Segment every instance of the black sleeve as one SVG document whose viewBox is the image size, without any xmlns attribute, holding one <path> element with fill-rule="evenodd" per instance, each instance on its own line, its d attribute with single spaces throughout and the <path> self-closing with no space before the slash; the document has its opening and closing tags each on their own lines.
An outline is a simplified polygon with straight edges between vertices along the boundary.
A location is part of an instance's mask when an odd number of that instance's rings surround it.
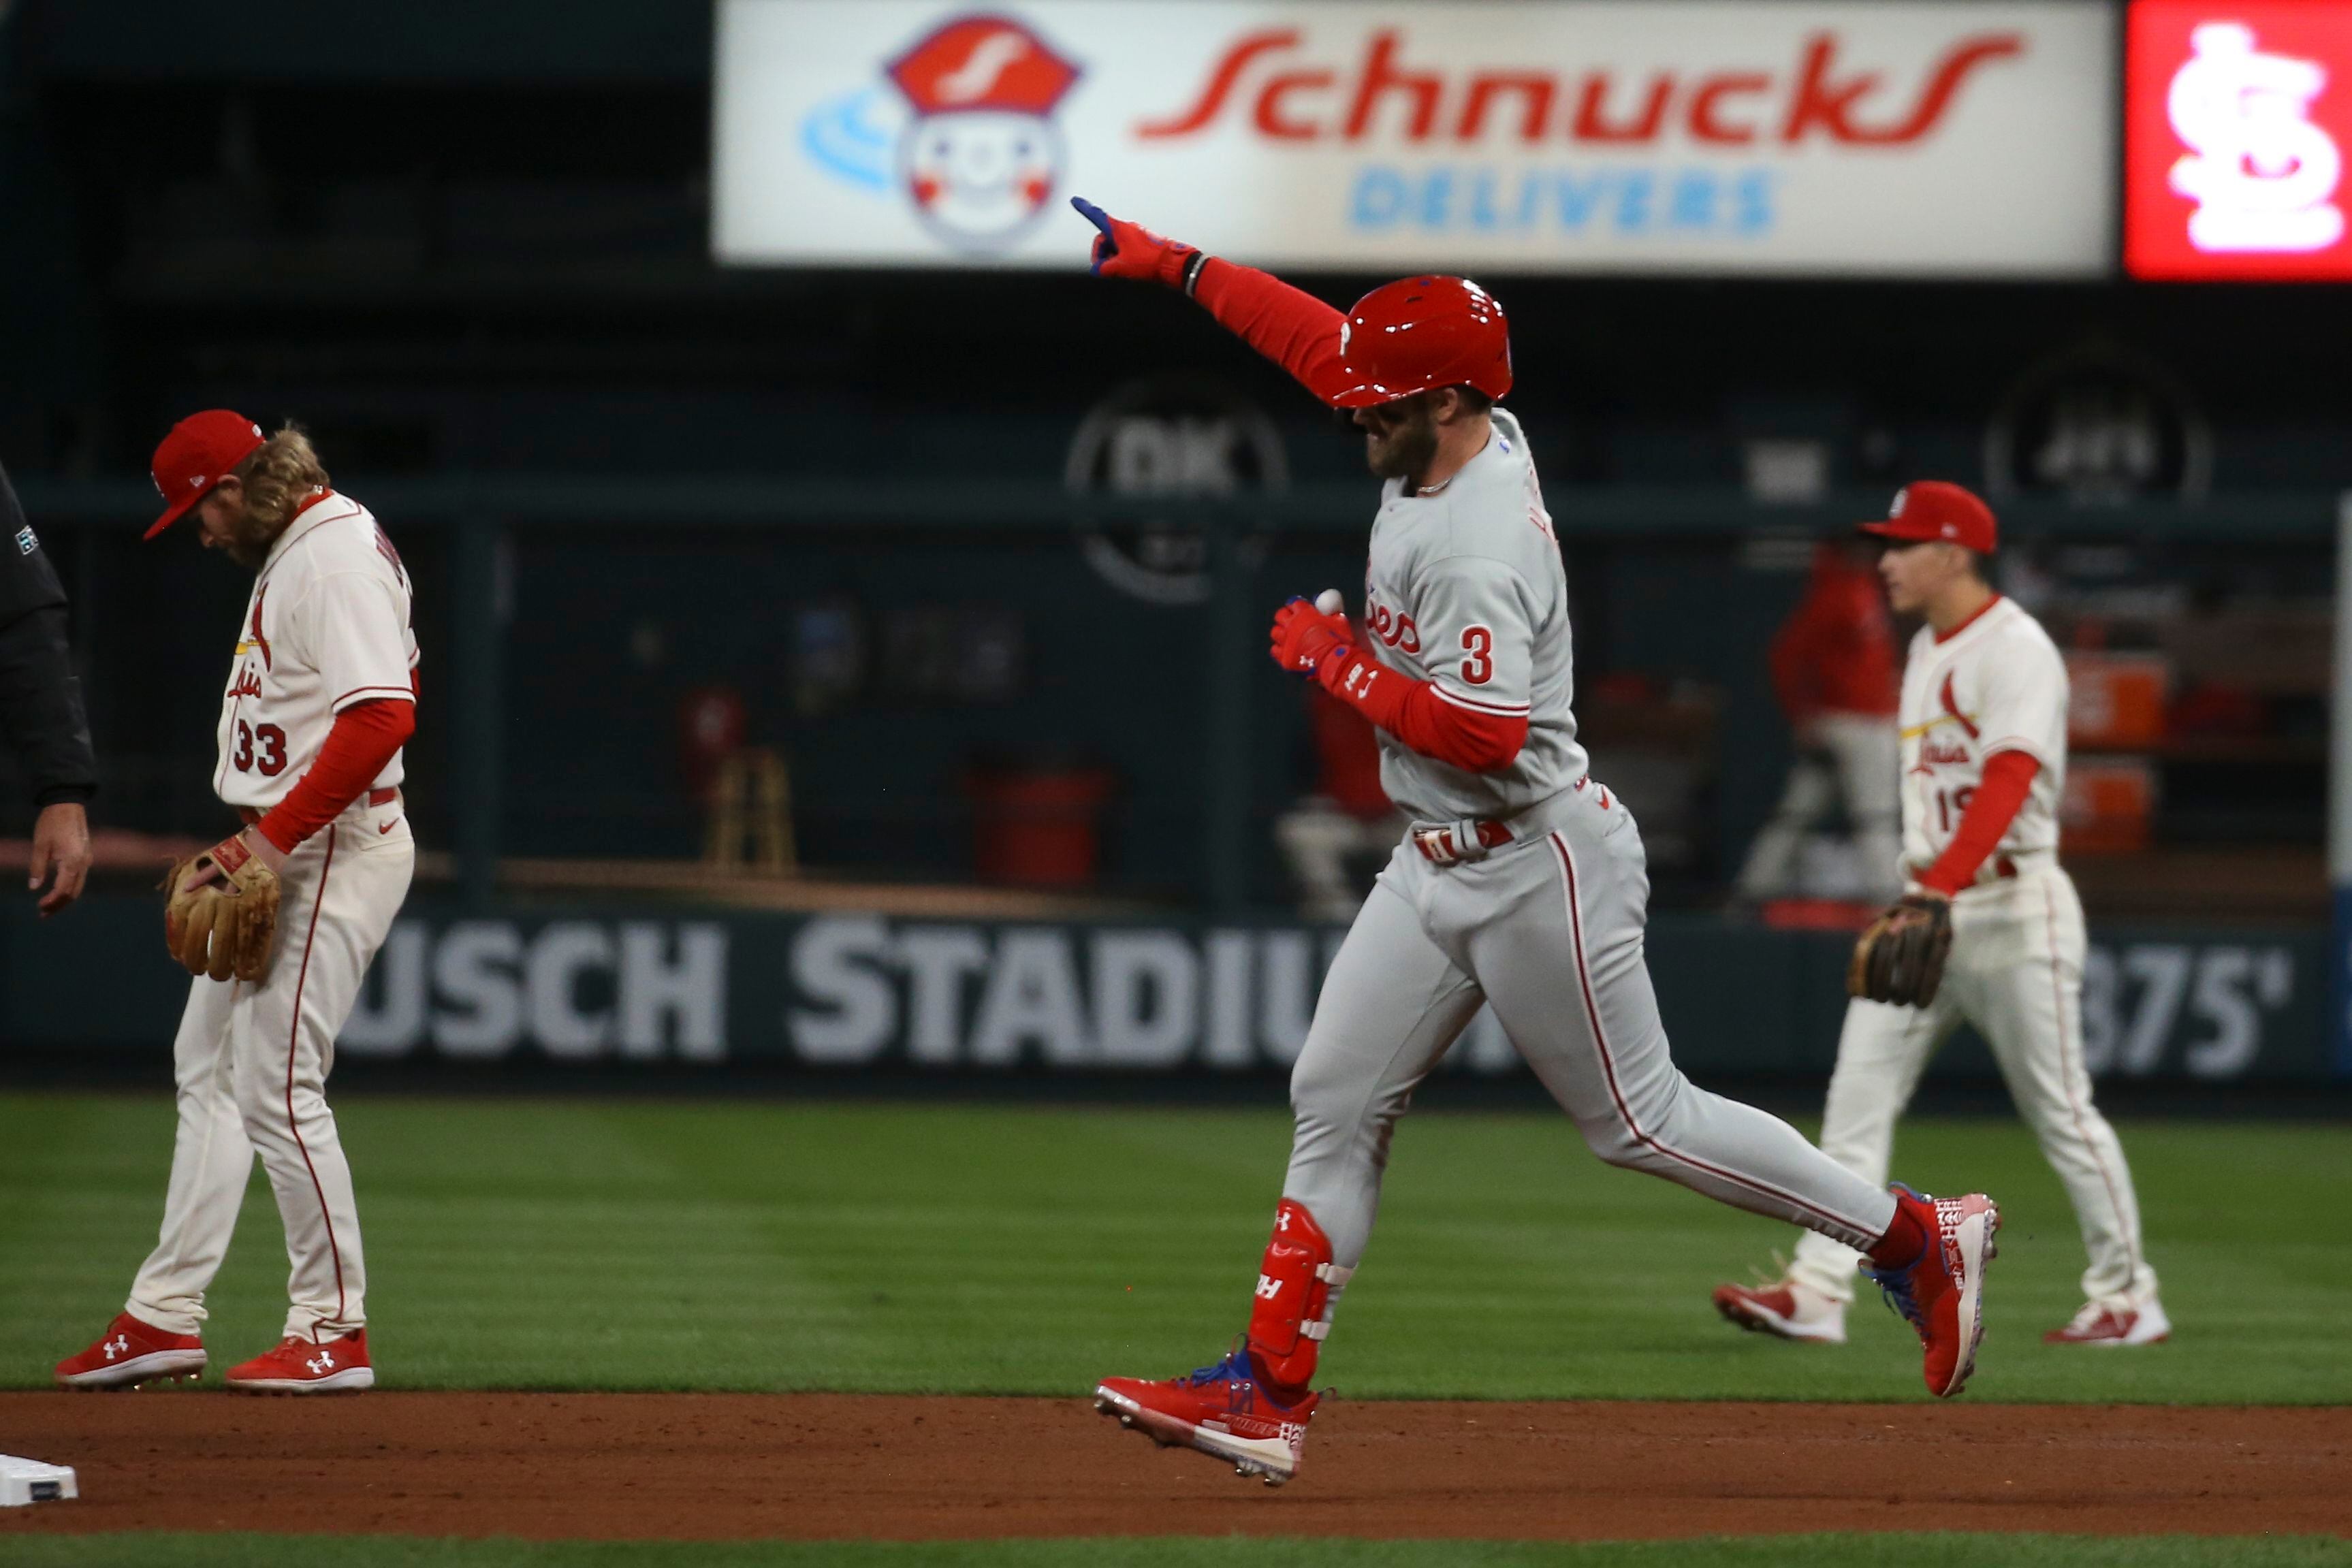
<svg viewBox="0 0 2352 1568">
<path fill-rule="evenodd" d="M 38 806 L 89 799 L 96 791 L 96 769 L 79 680 L 73 673 L 68 648 L 65 594 L 6 478 L 0 472 L 0 737 L 16 751 Z"/>
</svg>

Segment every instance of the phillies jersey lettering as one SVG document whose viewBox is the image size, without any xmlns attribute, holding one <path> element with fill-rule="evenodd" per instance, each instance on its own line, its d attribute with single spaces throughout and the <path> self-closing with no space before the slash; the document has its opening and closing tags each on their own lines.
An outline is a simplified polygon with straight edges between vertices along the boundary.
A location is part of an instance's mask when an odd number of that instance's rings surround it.
<svg viewBox="0 0 2352 1568">
<path fill-rule="evenodd" d="M 1998 848 L 2011 856 L 2056 850 L 2058 840 L 2057 810 L 2063 787 L 2069 687 L 2063 658 L 2039 622 L 2012 601 L 2001 598 L 1940 643 L 1930 628 L 1921 628 L 1909 650 L 1900 703 L 1905 867 L 1912 875 L 1931 865 L 1948 845 L 1982 778 L 1985 759 L 2000 751 L 2021 750 L 2041 764 L 2031 790 Z"/>
<path fill-rule="evenodd" d="M 1382 785 L 1392 802 L 1417 818 L 1509 817 L 1573 785 L 1588 769 L 1572 711 L 1571 642 L 1564 568 L 1525 438 L 1514 416 L 1496 407 L 1488 445 L 1433 493 L 1407 497 L 1401 480 L 1389 480 L 1369 543 L 1366 590 L 1367 651 L 1381 666 L 1433 685 L 1437 699 L 1479 714 L 1528 718 L 1526 743 L 1509 767 L 1494 773 L 1473 773 L 1419 754 L 1380 729 Z M 1359 668 L 1354 674 L 1376 680 L 1378 673 Z"/>
<path fill-rule="evenodd" d="M 380 699 L 413 700 L 417 646 L 411 626 L 412 586 L 396 553 L 366 507 L 329 491 L 304 506 L 273 547 L 248 601 L 219 720 L 215 792 L 228 805 L 266 810 L 281 800 L 315 760 L 337 714 L 356 703 Z M 396 752 L 371 787 L 396 787 L 404 777 L 402 755 Z"/>
</svg>

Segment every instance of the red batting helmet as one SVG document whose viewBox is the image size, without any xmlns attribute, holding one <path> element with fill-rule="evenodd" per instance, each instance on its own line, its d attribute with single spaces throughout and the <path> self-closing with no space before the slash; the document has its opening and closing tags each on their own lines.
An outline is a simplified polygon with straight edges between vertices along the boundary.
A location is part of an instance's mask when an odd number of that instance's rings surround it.
<svg viewBox="0 0 2352 1568">
<path fill-rule="evenodd" d="M 1347 383 L 1329 400 L 1339 407 L 1367 407 L 1444 386 L 1468 384 L 1491 398 L 1503 397 L 1512 383 L 1507 319 L 1499 304 L 1477 284 L 1454 276 L 1419 276 L 1387 284 L 1368 293 L 1353 306 L 1342 328 L 1340 355 Z"/>
</svg>

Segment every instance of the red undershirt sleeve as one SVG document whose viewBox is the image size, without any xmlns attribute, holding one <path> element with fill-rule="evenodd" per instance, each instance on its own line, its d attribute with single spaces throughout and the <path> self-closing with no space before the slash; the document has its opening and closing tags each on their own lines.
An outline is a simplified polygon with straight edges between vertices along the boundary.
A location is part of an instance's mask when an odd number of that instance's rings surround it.
<svg viewBox="0 0 2352 1568">
<path fill-rule="evenodd" d="M 257 831 L 278 849 L 289 852 L 331 821 L 369 788 L 415 731 L 415 702 L 395 697 L 357 702 L 338 714 L 315 761 L 284 799 L 257 823 Z"/>
<path fill-rule="evenodd" d="M 1192 295 L 1221 324 L 1293 376 L 1318 397 L 1327 402 L 1349 382 L 1340 364 L 1340 339 L 1345 318 L 1339 310 L 1264 272 L 1213 256 L 1204 261 Z"/>
<path fill-rule="evenodd" d="M 1404 676 L 1351 648 L 1325 657 L 1317 672 L 1327 690 L 1415 752 L 1469 772 L 1495 772 L 1510 766 L 1526 742 L 1529 725 L 1526 716 L 1483 713 L 1444 701 L 1433 683 Z"/>
<path fill-rule="evenodd" d="M 1995 852 L 2029 795 L 2041 766 L 2036 758 L 2021 749 L 1999 751 L 1985 761 L 1981 779 L 1948 848 L 1919 878 L 1923 885 L 1949 895 L 1972 883 L 1985 861 Z"/>
</svg>

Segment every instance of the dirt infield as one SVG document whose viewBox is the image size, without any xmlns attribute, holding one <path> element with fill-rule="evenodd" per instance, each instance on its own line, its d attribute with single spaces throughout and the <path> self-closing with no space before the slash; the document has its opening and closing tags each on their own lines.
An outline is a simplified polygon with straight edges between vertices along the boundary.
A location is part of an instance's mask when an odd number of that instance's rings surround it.
<svg viewBox="0 0 2352 1568">
<path fill-rule="evenodd" d="M 1257 1534 L 1583 1539 L 1875 1529 L 2217 1533 L 2352 1531 L 2352 1408 L 1334 1402 L 1318 1422 L 1302 1477 L 1280 1490 L 1241 1479 L 1200 1454 L 1157 1449 L 1072 1400 L 806 1396 L 398 1394 L 303 1401 L 161 1391 L 122 1395 L 0 1394 L 0 1450 L 77 1466 L 83 1500 L 0 1515 L 0 1535 L 23 1531 L 239 1530 L 553 1538 L 961 1538 L 1116 1534 Z"/>
</svg>

